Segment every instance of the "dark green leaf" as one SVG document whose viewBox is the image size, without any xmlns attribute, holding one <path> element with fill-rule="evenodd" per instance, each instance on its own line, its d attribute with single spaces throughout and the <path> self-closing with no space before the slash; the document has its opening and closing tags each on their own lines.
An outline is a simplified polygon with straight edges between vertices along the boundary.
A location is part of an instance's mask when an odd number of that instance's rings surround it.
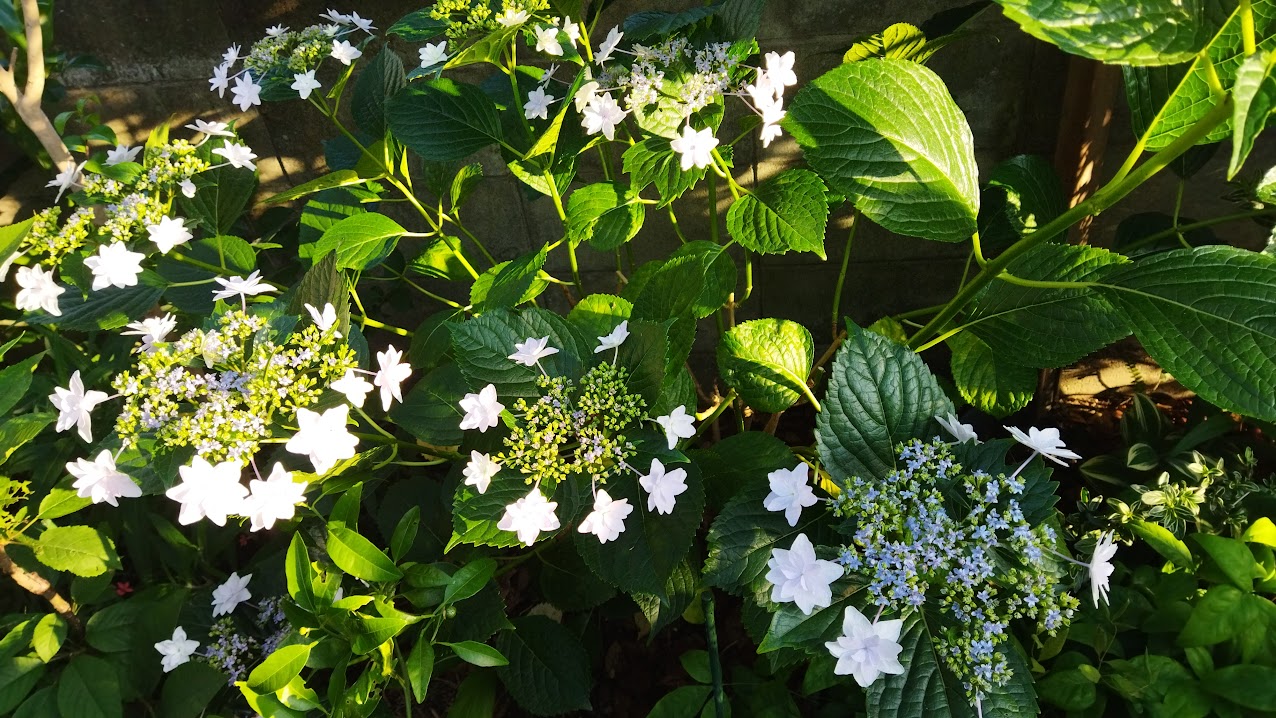
<svg viewBox="0 0 1276 718">
<path fill-rule="evenodd" d="M 962 332 L 949 339 L 948 344 L 952 352 L 952 365 L 953 379 L 963 399 L 982 412 L 1001 418 L 1024 408 L 1031 400 L 1037 386 L 1038 374 L 1037 370 L 1017 364 L 1004 355 L 994 353 L 990 347 L 971 332 Z"/>
<path fill-rule="evenodd" d="M 470 302 L 477 313 L 502 308 L 510 308 L 532 300 L 546 289 L 549 283 L 538 277 L 548 255 L 548 244 L 539 250 L 510 261 L 499 263 L 483 273 L 471 286 Z"/>
<path fill-rule="evenodd" d="M 465 413 L 459 408 L 459 402 L 468 392 L 464 379 L 455 364 L 447 364 L 428 373 L 418 381 L 400 403 L 391 409 L 390 416 L 395 423 L 421 441 L 438 446 L 452 446 L 460 444 L 465 433 L 458 427 Z"/>
<path fill-rule="evenodd" d="M 501 140 L 500 122 L 494 105 L 477 87 L 441 78 L 413 84 L 390 99 L 386 111 L 386 120 L 394 136 L 424 159 L 444 162 L 458 160 Z"/>
<path fill-rule="evenodd" d="M 435 660 L 435 650 L 433 646 L 425 637 L 424 633 L 414 646 L 406 662 L 405 666 L 410 684 L 413 697 L 417 703 L 423 703 L 427 695 L 428 688 L 432 677 Z"/>
<path fill-rule="evenodd" d="M 549 715 L 576 710 L 590 710 L 590 682 L 589 659 L 576 637 L 566 628 L 542 616 L 526 616 L 514 620 L 515 630 L 502 632 L 497 638 L 496 649 L 509 660 L 509 665 L 497 668 L 497 674 L 510 693 L 521 706 L 537 715 Z"/>
<path fill-rule="evenodd" d="M 138 284 L 125 288 L 110 287 L 97 291 L 91 291 L 87 297 L 82 297 L 72 288 L 59 297 L 60 316 L 53 316 L 42 311 L 29 314 L 26 320 L 32 324 L 56 324 L 60 329 L 86 331 L 98 329 L 115 329 L 139 318 L 155 305 L 164 291 L 167 284 L 162 277 L 149 270 L 144 270 L 139 276 Z"/>
<path fill-rule="evenodd" d="M 122 718 L 123 711 L 118 674 L 111 664 L 100 658 L 88 655 L 80 655 L 73 658 L 62 671 L 57 682 L 58 687 L 57 706 L 62 715 L 80 718 Z"/>
<path fill-rule="evenodd" d="M 377 265 L 394 249 L 398 240 L 406 231 L 397 222 L 379 213 L 368 212 L 353 215 L 336 223 L 327 229 L 317 243 L 313 257 L 319 259 L 331 252 L 336 254 L 337 269 L 354 269 L 363 270 Z"/>
<path fill-rule="evenodd" d="M 496 562 L 491 559 L 480 559 L 466 564 L 452 576 L 450 581 L 445 590 L 443 601 L 446 604 L 456 603 L 472 596 L 479 592 L 492 577 L 496 569 Z"/>
<path fill-rule="evenodd" d="M 1136 6 L 1124 0 L 1082 0 L 1061 4 L 1046 0 L 997 0 L 1008 18 L 1020 24 L 1024 31 L 1069 53 L 1111 64 L 1164 65 L 1182 62 L 1192 58 L 1206 44 L 1215 28 L 1205 22 L 1205 3 L 1201 0 L 1141 0 Z"/>
<path fill-rule="evenodd" d="M 404 64 L 399 57 L 387 44 L 371 62 L 363 65 L 355 83 L 351 107 L 351 113 L 357 126 L 364 132 L 376 137 L 384 135 L 386 130 L 385 115 L 385 105 L 388 100 L 405 87 L 406 83 Z"/>
</svg>

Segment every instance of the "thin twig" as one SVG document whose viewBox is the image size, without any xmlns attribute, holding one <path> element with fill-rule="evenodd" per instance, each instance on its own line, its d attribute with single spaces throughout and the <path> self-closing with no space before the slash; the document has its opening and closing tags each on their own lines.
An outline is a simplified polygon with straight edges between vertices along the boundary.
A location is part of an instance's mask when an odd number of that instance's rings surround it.
<svg viewBox="0 0 1276 718">
<path fill-rule="evenodd" d="M 60 616 L 78 633 L 81 629 L 81 622 L 74 612 L 70 603 L 55 590 L 51 583 L 38 574 L 27 571 L 14 563 L 5 550 L 5 544 L 0 543 L 0 571 L 8 576 L 22 588 L 35 595 L 45 599 L 56 613 Z"/>
</svg>

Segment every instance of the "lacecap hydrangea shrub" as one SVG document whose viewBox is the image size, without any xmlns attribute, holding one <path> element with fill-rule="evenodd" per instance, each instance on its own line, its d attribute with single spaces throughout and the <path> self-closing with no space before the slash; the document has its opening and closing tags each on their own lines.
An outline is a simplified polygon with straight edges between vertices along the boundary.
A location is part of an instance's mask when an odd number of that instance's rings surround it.
<svg viewBox="0 0 1276 718">
<path fill-rule="evenodd" d="M 304 27 L 275 26 L 236 41 L 210 74 L 210 91 L 243 113 L 267 102 L 306 104 L 329 131 L 326 173 L 274 196 L 257 192 L 257 155 L 232 122 L 202 119 L 155 128 L 143 146 L 120 145 L 82 109 L 47 120 L 31 80 L 19 91 L 13 65 L 0 72 L 0 86 L 58 166 L 45 207 L 0 231 L 0 252 L 10 287 L 0 383 L 0 567 L 9 582 L 0 605 L 0 715 L 93 717 L 507 715 L 613 711 L 599 689 L 626 681 L 608 637 L 679 631 L 684 652 L 659 686 L 636 686 L 653 715 L 867 715 L 871 718 L 1060 715 L 1244 716 L 1276 712 L 1276 525 L 1252 508 L 1184 533 L 1226 472 L 1198 454 L 1181 491 L 1167 478 L 1116 513 L 1065 513 L 1079 498 L 1060 429 L 1005 427 L 1009 439 L 977 436 L 1030 404 L 1041 370 L 1062 367 L 1131 334 L 1201 402 L 1268 427 L 1276 413 L 1276 258 L 1217 242 L 1207 228 L 1272 214 L 1276 174 L 1242 170 L 1276 103 L 1276 4 L 1269 1 L 996 0 L 946 15 L 947 35 L 897 23 L 849 48 L 841 65 L 802 84 L 791 50 L 758 46 L 762 0 L 721 0 L 681 12 L 639 12 L 613 28 L 600 24 L 601 4 L 567 0 L 442 0 L 397 20 L 332 9 Z M 1108 183 L 1071 207 L 1046 160 L 1015 156 L 979 177 L 968 122 L 927 60 L 971 40 L 961 24 L 995 11 L 1067 53 L 1122 66 L 1138 144 Z M 839 315 L 848 251 L 832 297 L 831 346 L 792 320 L 734 321 L 752 299 L 752 263 L 759 254 L 824 253 L 832 212 L 904 235 L 967 246 L 969 268 L 949 302 L 858 326 Z M 1181 192 L 1215 149 L 1229 155 L 1244 211 L 1192 223 L 1178 213 L 1124 227 L 1111 249 L 1066 243 L 1068 228 L 1111 207 L 1157 174 L 1178 173 Z M 480 214 L 481 150 L 559 217 L 557 238 L 525 255 L 498 262 L 465 217 Z M 710 223 L 667 256 L 634 266 L 648 216 L 705 212 Z M 764 153 L 781 136 L 796 139 L 803 161 L 760 181 L 741 179 L 737 148 Z M 616 262 L 616 281 L 587 287 L 579 270 L 578 253 Z M 688 360 L 700 333 L 716 344 L 716 370 Z M 27 23 L 27 63 L 39 63 L 39 24 Z"/>
</svg>

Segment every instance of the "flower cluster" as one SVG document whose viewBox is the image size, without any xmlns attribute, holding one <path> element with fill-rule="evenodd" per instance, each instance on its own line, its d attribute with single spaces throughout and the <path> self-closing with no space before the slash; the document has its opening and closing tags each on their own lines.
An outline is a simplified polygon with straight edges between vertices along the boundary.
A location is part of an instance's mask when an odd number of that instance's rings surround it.
<svg viewBox="0 0 1276 718">
<path fill-rule="evenodd" d="M 474 33 L 490 32 L 503 27 L 511 27 L 527 21 L 533 14 L 550 9 L 548 0 L 504 0 L 499 3 L 502 12 L 495 14 L 491 0 L 439 0 L 430 9 L 430 18 L 447 24 L 446 35 L 450 38 L 459 39 Z"/>
<path fill-rule="evenodd" d="M 564 377 L 539 376 L 538 381 L 542 396 L 530 402 L 522 398 L 515 401 L 514 410 L 522 416 L 504 442 L 507 449 L 497 458 L 501 463 L 526 475 L 528 483 L 538 479 L 555 484 L 574 474 L 590 476 L 600 483 L 621 472 L 625 461 L 634 455 L 636 449 L 624 434 L 640 422 L 645 415 L 646 404 L 641 397 L 628 391 L 628 370 L 604 362 L 592 368 L 577 382 Z"/>
<path fill-rule="evenodd" d="M 208 635 L 210 643 L 202 652 L 198 652 L 199 642 L 189 639 L 182 625 L 175 628 L 172 638 L 155 644 L 155 649 L 161 654 L 163 670 L 168 672 L 196 657 L 226 674 L 229 687 L 246 677 L 251 668 L 278 649 L 293 631 L 283 611 L 283 601 L 281 597 L 266 598 L 255 606 L 257 613 L 252 622 L 252 631 L 244 632 L 232 613 L 236 608 L 253 597 L 247 587 L 253 575 L 240 576 L 233 572 L 230 577 L 213 591 L 212 616 L 218 619 L 211 626 Z"/>
<path fill-rule="evenodd" d="M 1026 483 L 1016 474 L 994 476 L 980 470 L 968 471 L 955 462 L 949 445 L 937 439 L 927 442 L 916 440 L 897 446 L 900 467 L 879 481 L 853 477 L 844 483 L 844 490 L 833 502 L 833 515 L 848 519 L 850 540 L 837 562 L 868 579 L 867 590 L 875 604 L 898 613 L 918 609 L 926 603 L 937 607 L 953 621 L 937 641 L 948 666 L 961 680 L 973 703 L 1008 680 L 1011 671 L 998 648 L 1007 638 L 1011 619 L 1038 620 L 1051 635 L 1068 624 L 1079 602 L 1062 591 L 1053 547 L 1057 537 L 1048 526 L 1034 527 L 1026 520 L 1020 502 Z"/>
<path fill-rule="evenodd" d="M 324 330 L 313 324 L 282 337 L 276 336 L 266 318 L 233 308 L 220 316 L 214 329 L 192 329 L 173 342 L 151 341 L 151 350 L 141 355 L 134 370 L 117 374 L 112 385 L 124 397 L 124 406 L 116 422 L 116 431 L 124 446 L 135 446 L 142 435 L 153 435 L 159 444 L 169 447 L 193 446 L 197 456 L 210 461 L 234 460 L 242 463 L 254 454 L 263 439 L 269 438 L 271 418 L 281 410 L 288 416 L 315 403 L 324 389 L 358 366 L 353 352 L 332 325 Z"/>
</svg>

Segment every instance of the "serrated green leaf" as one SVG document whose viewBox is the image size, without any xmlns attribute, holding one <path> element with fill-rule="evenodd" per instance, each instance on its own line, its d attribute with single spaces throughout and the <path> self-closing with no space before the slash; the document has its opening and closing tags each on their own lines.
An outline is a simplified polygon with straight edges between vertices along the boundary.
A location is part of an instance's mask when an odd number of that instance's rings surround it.
<svg viewBox="0 0 1276 718">
<path fill-rule="evenodd" d="M 397 580 L 403 577 L 402 571 L 379 549 L 370 541 L 356 532 L 344 527 L 329 527 L 327 547 L 329 556 L 340 569 L 349 575 L 368 581 L 384 582 Z"/>
<path fill-rule="evenodd" d="M 400 403 L 391 409 L 390 416 L 395 423 L 421 441 L 438 446 L 453 446 L 461 443 L 465 433 L 458 427 L 464 415 L 458 403 L 469 392 L 463 377 L 455 364 L 447 364 L 428 373 L 418 381 Z"/>
<path fill-rule="evenodd" d="M 633 593 L 632 598 L 642 611 L 650 627 L 648 641 L 663 629 L 677 620 L 693 607 L 700 596 L 697 571 L 691 567 L 690 562 L 685 559 L 676 566 L 659 595 L 642 592 Z"/>
<path fill-rule="evenodd" d="M 397 36 L 406 42 L 413 43 L 422 43 L 445 33 L 449 25 L 447 21 L 434 19 L 431 15 L 432 8 L 427 7 L 407 14 L 388 28 L 386 32 Z"/>
<path fill-rule="evenodd" d="M 990 346 L 994 353 L 1016 363 L 1035 368 L 1053 368 L 1067 365 L 1129 334 L 1128 322 L 1103 293 L 1088 288 L 1068 289 L 1044 289 L 1013 284 L 995 279 L 977 298 L 966 322 L 966 328 Z M 1014 276 L 1032 280 L 1090 282 L 1098 280 L 1129 260 L 1101 248 L 1074 245 L 1040 244 L 1011 262 L 1006 271 Z"/>
<path fill-rule="evenodd" d="M 483 272 L 471 287 L 470 302 L 477 313 L 502 308 L 509 308 L 533 300 L 548 287 L 548 282 L 539 276 L 548 255 L 548 244 L 539 250 L 510 261 L 502 262 Z"/>
<path fill-rule="evenodd" d="M 1205 22 L 1205 3 L 1201 0 L 1143 0 L 1136 4 L 1121 0 L 1079 0 L 1063 4 L 1045 0 L 995 0 L 1002 6 L 1006 16 L 1019 24 L 1024 31 L 1069 53 L 1111 64 L 1166 65 L 1190 60 L 1206 43 L 1215 29 Z"/>
<path fill-rule="evenodd" d="M 952 352 L 952 367 L 953 379 L 964 400 L 981 411 L 999 418 L 1007 416 L 1025 407 L 1031 400 L 1037 385 L 1038 373 L 1035 369 L 1017 364 L 1005 356 L 994 353 L 990 347 L 971 332 L 962 332 L 949 339 L 948 344 Z"/>
<path fill-rule="evenodd" d="M 994 168 L 982 193 L 979 223 L 982 248 L 986 255 L 991 255 L 1018 241 L 1021 237 L 1038 229 L 1064 212 L 1067 207 L 1062 185 L 1049 160 L 1037 155 L 1019 155 L 1002 162 Z"/>
<path fill-rule="evenodd" d="M 475 86 L 441 78 L 424 82 L 415 82 L 391 98 L 386 107 L 386 121 L 394 136 L 424 159 L 445 162 L 459 160 L 502 139 L 500 121 L 492 101 Z"/>
<path fill-rule="evenodd" d="M 566 229 L 568 238 L 576 245 L 587 240 L 598 250 L 612 250 L 630 240 L 642 226 L 645 216 L 645 206 L 639 202 L 636 192 L 631 193 L 627 185 L 611 182 L 600 182 L 583 187 L 572 192 L 568 199 Z"/>
<path fill-rule="evenodd" d="M 1238 70 L 1246 56 L 1242 38 L 1242 14 L 1239 7 L 1210 3 L 1207 9 L 1212 15 L 1219 7 L 1225 12 L 1230 8 L 1234 10 L 1226 20 L 1218 23 L 1218 29 L 1203 53 L 1194 58 L 1164 104 L 1150 121 L 1146 136 L 1147 150 L 1154 151 L 1165 148 L 1209 112 L 1215 102 L 1209 76 L 1215 73 L 1224 88 L 1231 87 L 1235 82 Z M 1255 0 L 1252 5 L 1259 51 L 1276 50 L 1276 3 L 1271 0 Z M 1219 142 L 1232 134 L 1232 124 L 1230 118 L 1209 133 L 1199 144 Z"/>
<path fill-rule="evenodd" d="M 97 329 L 115 329 L 139 318 L 155 305 L 167 286 L 167 282 L 159 275 L 149 270 L 143 270 L 136 285 L 122 288 L 112 286 L 98 291 L 92 291 L 84 298 L 72 288 L 59 297 L 60 316 L 51 315 L 42 311 L 29 314 L 27 318 L 28 323 L 41 325 L 56 324 L 59 328 L 67 330 L 89 331 Z"/>
<path fill-rule="evenodd" d="M 623 170 L 630 176 L 633 192 L 639 192 L 653 183 L 662 198 L 656 207 L 662 208 L 667 206 L 697 184 L 705 175 L 707 168 L 692 168 L 685 171 L 681 169 L 679 156 L 671 149 L 669 139 L 661 137 L 649 137 L 626 149 L 623 156 Z"/>
<path fill-rule="evenodd" d="M 578 328 L 587 337 L 600 337 L 608 335 L 621 322 L 629 319 L 632 312 L 632 302 L 618 296 L 603 294 L 592 294 L 585 297 L 572 308 L 567 316 L 568 321 Z"/>
<path fill-rule="evenodd" d="M 934 416 L 952 413 L 953 406 L 929 370 L 917 355 L 879 335 L 850 324 L 847 336 L 831 367 L 828 389 L 818 416 L 816 436 L 821 458 L 838 482 L 857 476 L 870 480 L 883 478 L 896 467 L 895 443 L 931 434 Z"/>
<path fill-rule="evenodd" d="M 392 251 L 406 230 L 393 220 L 379 213 L 367 212 L 348 217 L 329 227 L 318 241 L 313 257 L 317 260 L 330 253 L 335 253 L 337 268 L 363 270 L 376 266 Z"/>
<path fill-rule="evenodd" d="M 351 104 L 351 113 L 358 128 L 369 135 L 380 138 L 386 132 L 385 105 L 388 100 L 405 87 L 406 81 L 404 64 L 397 54 L 387 44 L 372 61 L 363 65 L 356 79 Z"/>
<path fill-rule="evenodd" d="M 515 344 L 530 338 L 549 337 L 549 345 L 559 349 L 559 353 L 541 360 L 540 365 L 550 376 L 573 376 L 583 365 L 581 357 L 592 356 L 592 345 L 561 317 L 549 311 L 533 308 L 516 311 L 502 309 L 486 312 L 480 316 L 450 325 L 453 348 L 459 367 L 475 391 L 488 383 L 496 384 L 502 398 L 539 396 L 535 382 L 541 370 L 512 362 L 508 357 L 515 352 Z"/>
<path fill-rule="evenodd" d="M 861 213 L 887 229 L 900 234 L 941 241 L 967 241 L 976 230 L 979 205 L 978 175 L 973 152 L 973 139 L 967 122 L 938 75 L 914 62 L 892 59 L 871 59 L 839 66 L 808 84 L 794 98 L 784 123 L 802 148 L 809 163 L 832 190 L 847 195 Z"/>
<path fill-rule="evenodd" d="M 805 396 L 819 409 L 806 383 L 814 360 L 814 342 L 809 330 L 795 322 L 779 319 L 760 319 L 741 323 L 723 335 L 717 350 L 717 359 L 721 377 L 727 385 L 737 390 L 745 403 L 759 411 L 771 413 L 785 411 Z"/>
<path fill-rule="evenodd" d="M 1276 420 L 1276 407 L 1270 399 L 1276 392 L 1276 326 L 1270 319 L 1276 315 L 1276 259 L 1232 247 L 1212 246 L 1156 254 L 1124 267 L 1105 278 L 1097 290 L 1128 317 L 1136 335 L 1155 361 L 1182 383 L 1216 406 L 1268 421 Z"/>
<path fill-rule="evenodd" d="M 567 628 L 545 617 L 532 615 L 514 619 L 515 629 L 498 634 L 495 647 L 510 663 L 495 670 L 509 692 L 521 706 L 537 715 L 549 715 L 576 710 L 590 710 L 590 674 L 588 657 L 578 640 Z"/>
<path fill-rule="evenodd" d="M 68 489 L 54 488 L 41 500 L 37 514 L 37 518 L 51 520 L 69 515 L 92 504 L 92 499 L 79 496 L 77 491 Z"/>
<path fill-rule="evenodd" d="M 44 356 L 44 352 L 40 352 L 15 364 L 6 367 L 0 371 L 0 415 L 8 415 L 10 411 L 24 396 L 31 383 L 35 367 Z M 0 354 L 0 360 L 4 355 Z"/>
<path fill-rule="evenodd" d="M 238 168 L 227 165 L 194 174 L 190 180 L 196 185 L 196 195 L 189 199 L 183 194 L 175 197 L 175 207 L 178 215 L 197 221 L 209 235 L 232 235 L 234 226 L 244 212 L 257 187 L 257 171 L 244 168 Z M 216 140 L 200 147 L 200 154 L 213 165 L 221 164 L 221 158 L 210 153 Z"/>
<path fill-rule="evenodd" d="M 455 210 L 462 205 L 473 191 L 484 178 L 483 169 L 481 163 L 473 163 L 461 167 L 457 172 L 452 181 L 449 194 L 451 207 Z"/>
<path fill-rule="evenodd" d="M 267 198 L 263 203 L 268 205 L 283 203 L 326 190 L 365 183 L 366 179 L 359 176 L 354 170 L 345 170 L 339 170 L 326 174 Z"/>
<path fill-rule="evenodd" d="M 795 169 L 783 172 L 767 180 L 732 204 L 727 215 L 727 228 L 732 237 L 745 248 L 763 254 L 782 254 L 792 251 L 802 252 L 809 251 L 825 259 L 824 240 L 829 210 L 824 184 L 816 174 L 806 170 Z"/>
<path fill-rule="evenodd" d="M 683 12 L 646 11 L 634 13 L 625 19 L 622 29 L 625 35 L 633 40 L 643 40 L 647 38 L 666 35 L 696 23 L 718 12 L 720 6 L 714 5 L 691 7 Z"/>
<path fill-rule="evenodd" d="M 71 572 L 78 576 L 95 577 L 110 568 L 118 568 L 120 563 L 111 540 L 92 527 L 86 526 L 49 527 L 41 534 L 34 546 L 36 558 L 54 570 Z"/>
</svg>

